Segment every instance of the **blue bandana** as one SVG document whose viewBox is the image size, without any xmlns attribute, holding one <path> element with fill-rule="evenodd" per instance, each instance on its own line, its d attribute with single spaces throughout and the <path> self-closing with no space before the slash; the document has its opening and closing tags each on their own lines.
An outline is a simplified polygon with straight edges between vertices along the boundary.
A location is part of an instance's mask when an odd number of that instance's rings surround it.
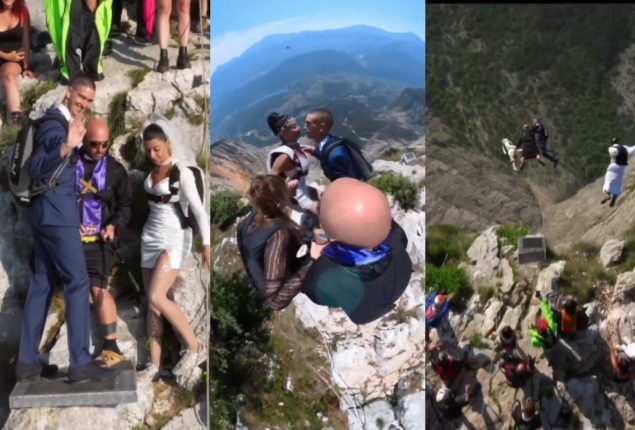
<svg viewBox="0 0 635 430">
<path fill-rule="evenodd" d="M 348 266 L 359 266 L 374 263 L 383 259 L 390 253 L 390 247 L 387 239 L 379 245 L 376 250 L 370 250 L 363 248 L 355 247 L 338 242 L 333 242 L 323 248 L 322 254 L 332 259 L 341 264 Z"/>
</svg>

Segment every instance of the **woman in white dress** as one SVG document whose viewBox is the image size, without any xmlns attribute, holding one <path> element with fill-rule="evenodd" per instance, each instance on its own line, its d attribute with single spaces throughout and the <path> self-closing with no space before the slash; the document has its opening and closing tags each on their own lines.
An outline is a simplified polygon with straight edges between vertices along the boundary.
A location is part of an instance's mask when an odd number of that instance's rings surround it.
<svg viewBox="0 0 635 430">
<path fill-rule="evenodd" d="M 180 335 L 188 348 L 182 352 L 183 357 L 171 372 L 175 375 L 189 371 L 208 358 L 204 346 L 199 342 L 182 309 L 167 296 L 179 273 L 180 267 L 190 252 L 192 243 L 192 228 L 182 228 L 178 205 L 186 215 L 192 210 L 202 236 L 203 244 L 203 259 L 209 271 L 210 265 L 210 233 L 209 218 L 205 211 L 197 190 L 194 175 L 190 169 L 172 157 L 174 146 L 179 144 L 178 134 L 173 130 L 168 120 L 158 114 L 153 114 L 144 125 L 143 139 L 146 152 L 154 167 L 144 181 L 144 187 L 149 199 L 150 210 L 141 238 L 142 267 L 144 283 L 148 300 L 147 330 L 150 341 L 150 365 L 146 371 L 153 378 L 160 368 L 161 350 L 160 338 L 163 332 L 163 317 L 168 320 Z M 170 182 L 175 186 L 176 182 L 169 179 L 175 168 L 180 172 L 178 193 L 171 193 Z"/>
<path fill-rule="evenodd" d="M 611 199 L 610 207 L 614 206 L 616 199 L 622 192 L 623 177 L 624 177 L 626 167 L 628 164 L 628 159 L 635 151 L 635 146 L 627 146 L 619 144 L 619 138 L 613 138 L 612 141 L 613 145 L 609 147 L 608 151 L 610 156 L 610 163 L 606 171 L 603 189 L 605 196 L 601 201 L 602 205 Z"/>
</svg>

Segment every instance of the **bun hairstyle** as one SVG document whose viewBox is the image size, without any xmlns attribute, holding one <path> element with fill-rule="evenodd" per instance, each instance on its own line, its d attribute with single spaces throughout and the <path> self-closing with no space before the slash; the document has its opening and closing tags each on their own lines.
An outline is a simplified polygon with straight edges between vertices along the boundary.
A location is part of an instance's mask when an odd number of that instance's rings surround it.
<svg viewBox="0 0 635 430">
<path fill-rule="evenodd" d="M 152 123 L 146 127 L 143 131 L 143 140 L 146 141 L 154 139 L 159 139 L 165 141 L 169 140 L 167 136 L 161 127 L 157 123 Z"/>
<path fill-rule="evenodd" d="M 154 139 L 158 139 L 164 142 L 168 147 L 168 152 L 171 157 L 172 155 L 172 151 L 169 139 L 164 131 L 157 123 L 152 123 L 143 130 L 143 134 L 142 138 L 144 142 L 146 142 Z"/>
<path fill-rule="evenodd" d="M 272 131 L 274 135 L 278 136 L 281 129 L 284 125 L 289 117 L 289 115 L 281 115 L 276 112 L 271 112 L 267 117 L 267 122 L 269 127 Z"/>
</svg>

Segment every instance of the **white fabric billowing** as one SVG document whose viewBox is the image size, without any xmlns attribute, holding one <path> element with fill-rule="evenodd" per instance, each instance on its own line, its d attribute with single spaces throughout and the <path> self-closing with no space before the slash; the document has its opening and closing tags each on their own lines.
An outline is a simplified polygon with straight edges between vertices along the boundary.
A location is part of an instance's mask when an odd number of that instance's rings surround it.
<svg viewBox="0 0 635 430">
<path fill-rule="evenodd" d="M 272 171 L 274 159 L 273 155 L 278 154 L 284 154 L 293 160 L 298 160 L 300 164 L 300 170 L 296 168 L 284 172 L 285 177 L 289 180 L 298 179 L 298 186 L 296 187 L 294 197 L 298 204 L 303 209 L 307 209 L 314 203 L 310 196 L 306 182 L 306 178 L 308 174 L 309 164 L 309 158 L 301 151 L 297 151 L 286 145 L 281 145 L 268 153 L 267 160 L 267 170 L 270 175 Z"/>
<path fill-rule="evenodd" d="M 618 196 L 622 193 L 622 187 L 625 170 L 627 166 L 621 166 L 616 163 L 616 157 L 618 153 L 618 149 L 612 145 L 608 150 L 611 160 L 606 172 L 603 187 L 603 192 Z M 624 146 L 628 153 L 629 158 L 635 151 L 635 146 Z"/>
<path fill-rule="evenodd" d="M 189 254 L 192 246 L 192 229 L 182 229 L 175 205 L 171 203 L 160 203 L 149 201 L 150 211 L 142 232 L 141 245 L 142 268 L 154 268 L 161 252 L 165 250 L 169 256 L 171 269 L 178 269 Z M 151 185 L 151 175 L 148 175 L 144 182 L 144 188 L 147 193 L 158 195 L 170 194 L 169 185 L 169 178 L 165 178 L 156 184 Z"/>
</svg>

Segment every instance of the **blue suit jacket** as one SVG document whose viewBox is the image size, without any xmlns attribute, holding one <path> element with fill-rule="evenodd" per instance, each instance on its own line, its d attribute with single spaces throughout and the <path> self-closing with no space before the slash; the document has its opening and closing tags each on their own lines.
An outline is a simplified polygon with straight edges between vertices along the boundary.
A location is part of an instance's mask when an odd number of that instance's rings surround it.
<svg viewBox="0 0 635 430">
<path fill-rule="evenodd" d="M 43 226 L 75 227 L 79 229 L 79 212 L 75 192 L 75 185 L 76 165 L 69 162 L 58 180 L 58 185 L 32 201 L 28 211 L 28 218 L 31 223 Z M 60 147 L 66 141 L 67 133 L 63 126 L 58 121 L 50 120 L 39 125 L 35 135 L 34 150 L 30 167 L 31 180 L 38 182 L 46 182 L 54 171 L 63 160 L 60 154 Z M 61 114 L 55 107 L 47 110 L 47 114 Z"/>
<path fill-rule="evenodd" d="M 355 167 L 353 163 L 348 149 L 341 145 L 331 151 L 327 160 L 322 155 L 331 144 L 340 139 L 330 135 L 327 141 L 320 152 L 318 147 L 318 150 L 315 156 L 319 158 L 322 169 L 329 180 L 332 181 L 342 177 L 350 177 L 354 178 L 358 177 Z"/>
</svg>

